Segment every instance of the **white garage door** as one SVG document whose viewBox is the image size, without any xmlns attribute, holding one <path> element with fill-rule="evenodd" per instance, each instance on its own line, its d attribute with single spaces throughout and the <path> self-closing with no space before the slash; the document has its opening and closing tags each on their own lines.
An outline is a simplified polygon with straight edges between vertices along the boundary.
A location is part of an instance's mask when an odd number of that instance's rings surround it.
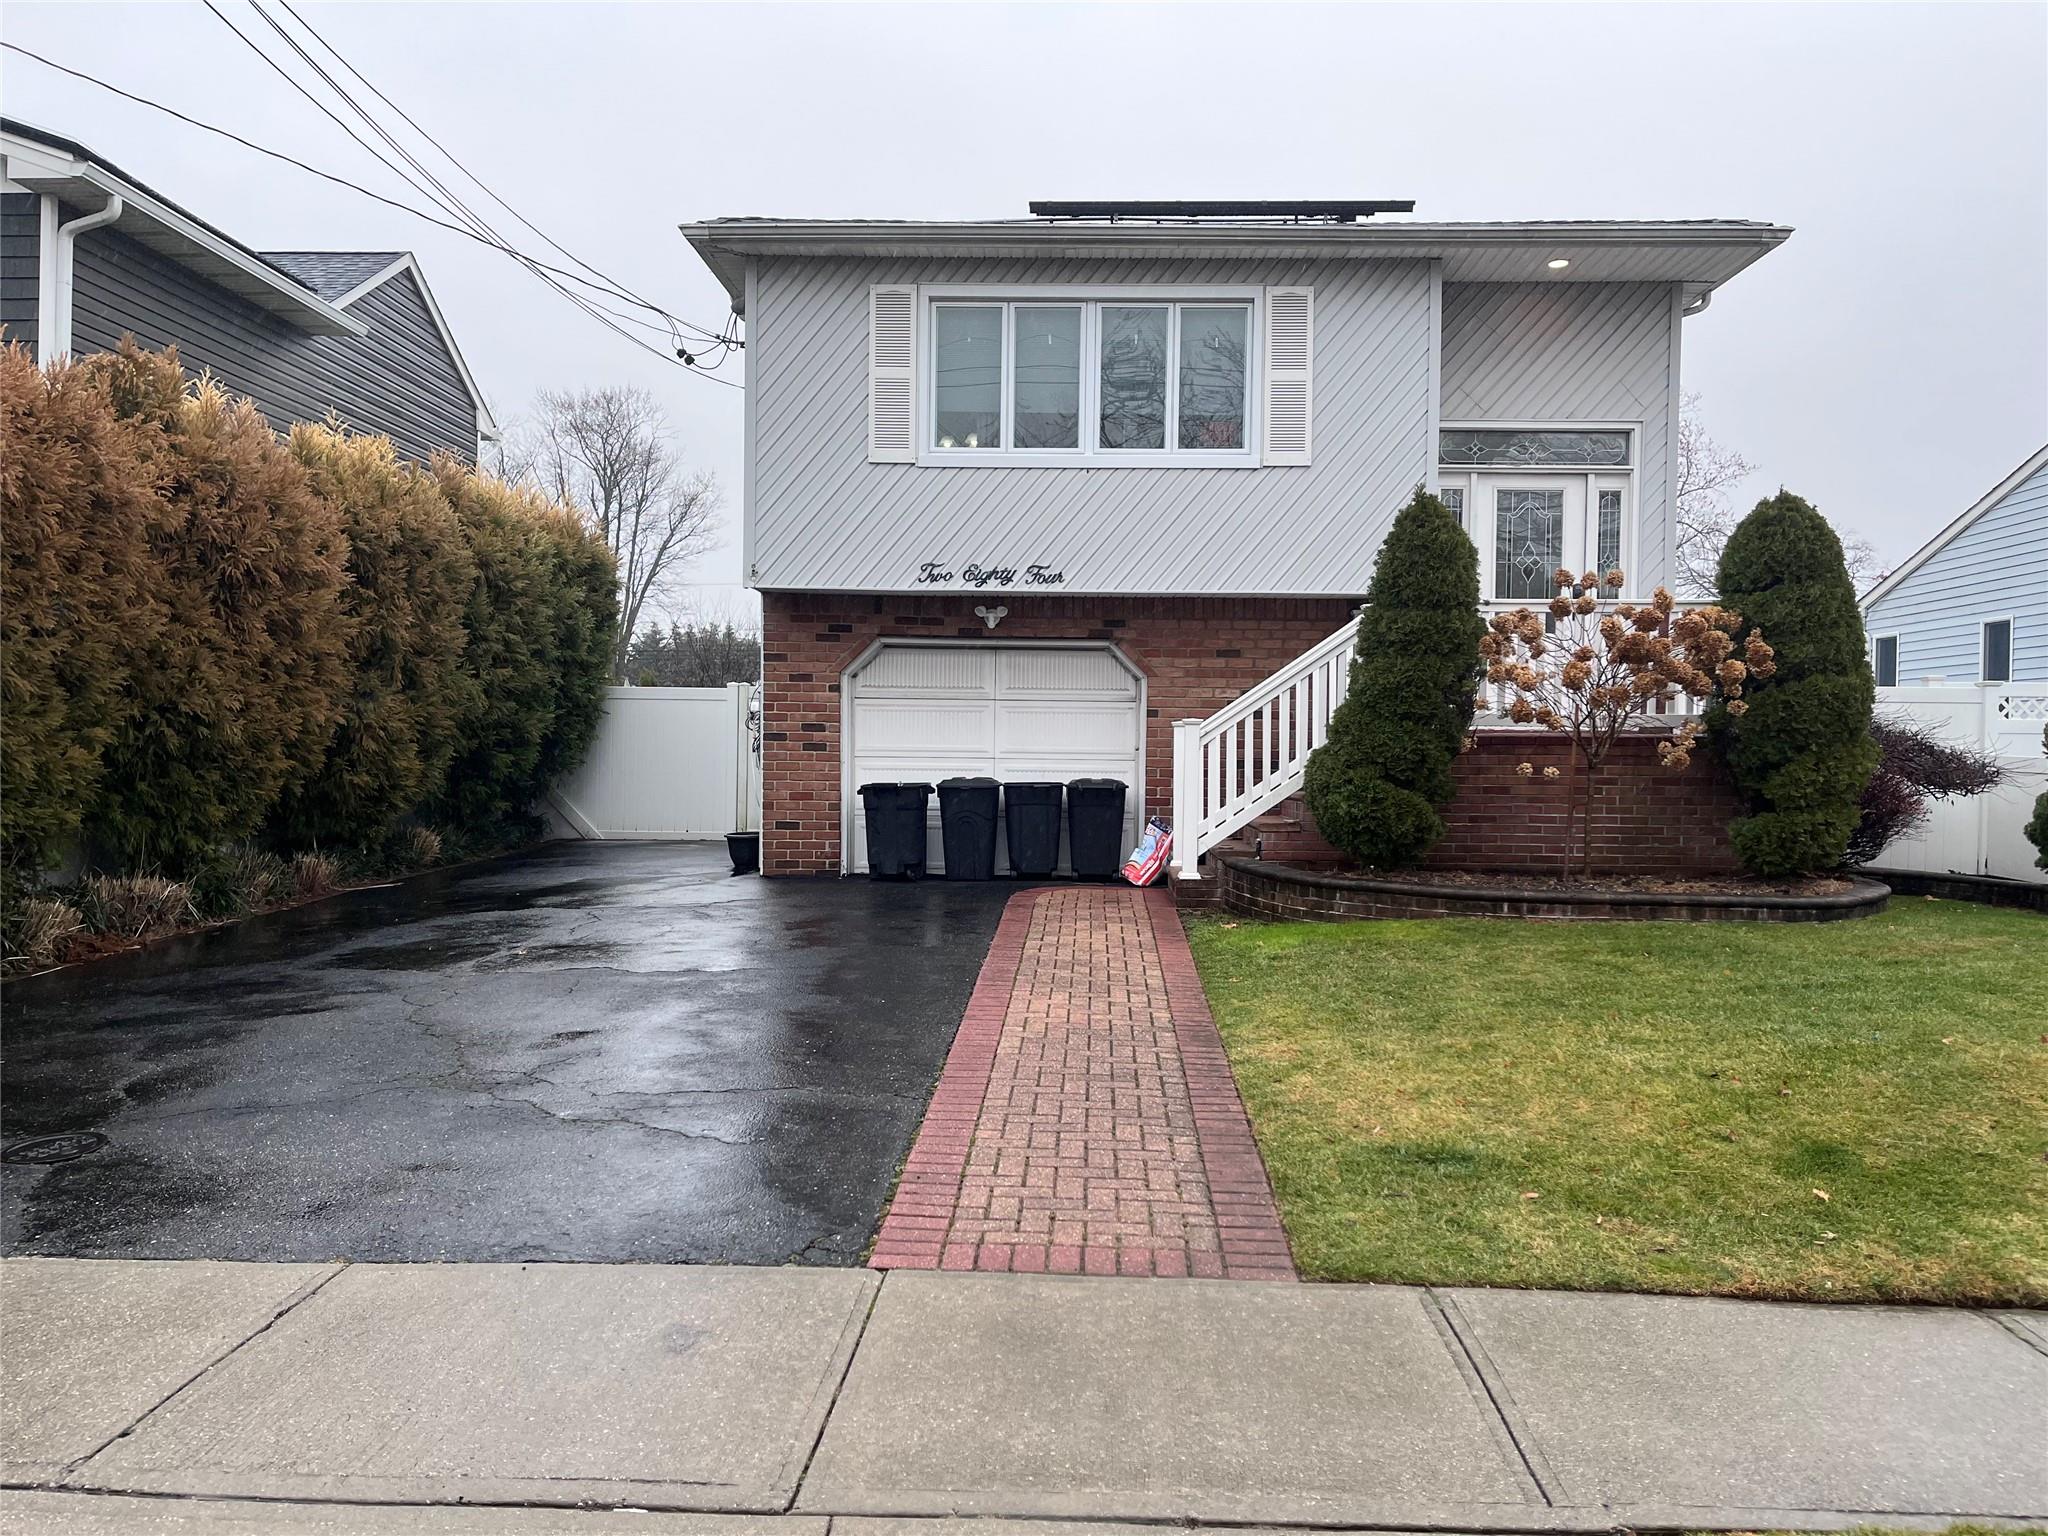
<svg viewBox="0 0 2048 1536">
<path fill-rule="evenodd" d="M 1064 781 L 1084 777 L 1114 778 L 1128 785 L 1124 848 L 1137 840 L 1143 719 L 1139 682 L 1119 656 L 1103 648 L 981 645 L 886 645 L 849 679 L 851 740 L 847 749 L 852 770 L 847 787 L 849 870 L 867 870 L 865 829 L 858 787 L 871 782 L 931 782 L 957 776 L 987 776 L 1003 781 Z M 937 794 L 933 794 L 929 817 L 928 866 L 935 873 L 944 869 Z M 1003 835 L 999 826 L 997 871 L 1008 870 Z M 1063 833 L 1061 868 L 1068 867 Z"/>
</svg>

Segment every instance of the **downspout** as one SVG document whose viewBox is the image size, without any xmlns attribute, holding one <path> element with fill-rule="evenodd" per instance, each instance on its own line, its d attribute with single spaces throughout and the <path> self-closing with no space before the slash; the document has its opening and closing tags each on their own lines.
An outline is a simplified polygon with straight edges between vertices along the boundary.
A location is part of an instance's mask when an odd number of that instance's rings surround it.
<svg viewBox="0 0 2048 1536">
<path fill-rule="evenodd" d="M 124 199 L 113 194 L 102 209 L 57 226 L 55 238 L 54 286 L 50 315 L 39 320 L 39 338 L 46 326 L 49 339 L 43 348 L 46 361 L 67 357 L 71 352 L 75 242 L 78 235 L 113 223 L 120 218 L 125 208 Z"/>
</svg>

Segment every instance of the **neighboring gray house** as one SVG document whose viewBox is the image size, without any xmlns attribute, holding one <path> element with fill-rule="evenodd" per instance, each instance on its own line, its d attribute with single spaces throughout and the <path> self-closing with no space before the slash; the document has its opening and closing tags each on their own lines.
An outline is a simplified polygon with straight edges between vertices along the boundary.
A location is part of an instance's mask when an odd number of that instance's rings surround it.
<svg viewBox="0 0 2048 1536">
<path fill-rule="evenodd" d="M 149 349 L 175 345 L 189 373 L 210 373 L 226 390 L 250 398 L 278 429 L 335 415 L 350 429 L 389 436 L 401 455 L 422 461 L 441 451 L 475 463 L 481 441 L 497 439 L 498 429 L 411 254 L 403 252 L 255 252 L 132 178 L 79 143 L 0 118 L 0 322 L 7 340 L 33 346 L 39 361 L 115 348 L 126 335 Z"/>
<path fill-rule="evenodd" d="M 2048 446 L 2044 446 L 1882 581 L 1862 600 L 1872 663 L 1879 687 L 2048 681 Z"/>
</svg>

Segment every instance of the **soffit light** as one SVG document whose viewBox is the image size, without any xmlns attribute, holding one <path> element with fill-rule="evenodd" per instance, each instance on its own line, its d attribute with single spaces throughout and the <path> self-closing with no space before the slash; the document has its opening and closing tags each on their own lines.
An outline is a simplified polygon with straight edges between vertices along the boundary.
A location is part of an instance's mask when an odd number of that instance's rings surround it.
<svg viewBox="0 0 2048 1536">
<path fill-rule="evenodd" d="M 1572 264 L 1568 258 L 1559 257 L 1550 259 L 1547 263 L 1549 269 L 1555 271 L 1561 271 L 1566 269 Z"/>
</svg>

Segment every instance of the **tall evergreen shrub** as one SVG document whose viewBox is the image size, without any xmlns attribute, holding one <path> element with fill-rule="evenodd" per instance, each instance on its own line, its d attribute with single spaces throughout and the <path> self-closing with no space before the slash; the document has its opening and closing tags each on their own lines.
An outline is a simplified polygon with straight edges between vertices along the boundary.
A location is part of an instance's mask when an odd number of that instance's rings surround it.
<svg viewBox="0 0 2048 1536">
<path fill-rule="evenodd" d="M 87 825 L 97 847 L 130 865 L 183 873 L 219 847 L 255 833 L 280 796 L 319 772 L 348 687 L 347 650 L 352 623 L 341 607 L 347 545 L 337 510 L 311 492 L 306 475 L 252 404 L 228 397 L 208 380 L 188 388 L 174 353 L 145 353 L 127 341 L 118 354 L 99 354 L 82 365 L 135 430 L 144 475 L 160 498 L 147 540 L 163 623 L 120 636 L 131 706 L 106 746 L 101 794 Z"/>
<path fill-rule="evenodd" d="M 283 796 L 271 818 L 273 840 L 290 847 L 380 845 L 400 818 L 440 790 L 458 745 L 458 726 L 471 707 L 477 680 L 463 667 L 464 617 L 477 577 L 459 522 L 433 476 L 399 459 L 386 438 L 347 435 L 333 427 L 299 424 L 288 442 L 314 493 L 338 510 L 348 542 L 348 581 L 341 590 L 341 605 L 350 623 L 350 684 L 337 728 L 318 773 Z"/>
<path fill-rule="evenodd" d="M 153 471 L 137 453 L 135 430 L 117 419 L 105 394 L 75 365 L 42 372 L 20 345 L 0 349 L 0 860 L 8 873 L 31 879 L 50 864 L 76 836 L 102 781 L 104 750 L 133 712 L 126 657 L 132 648 L 154 636 L 162 620 L 151 582 L 149 526 L 159 514 Z"/>
<path fill-rule="evenodd" d="M 534 806 L 553 778 L 580 759 L 595 731 L 610 673 L 610 633 L 617 598 L 611 554 L 569 513 L 536 494 L 443 458 L 434 465 L 435 478 L 458 521 L 478 575 L 463 619 L 467 637 L 463 666 L 475 683 L 458 726 L 458 746 L 430 815 L 464 846 L 504 840 L 529 829 Z"/>
<path fill-rule="evenodd" d="M 1471 723 L 1482 635 L 1476 554 L 1472 542 L 1440 499 L 1420 489 L 1396 517 L 1379 551 L 1360 622 L 1347 696 L 1331 719 L 1328 741 L 1311 756 L 1306 773 L 1307 803 L 1324 838 L 1369 867 L 1390 868 L 1412 863 L 1444 833 L 1439 811 L 1453 796 L 1452 766 Z"/>
<path fill-rule="evenodd" d="M 1709 712 L 1709 725 L 1750 811 L 1730 828 L 1735 852 L 1751 871 L 1770 878 L 1829 870 L 1839 866 L 1860 818 L 1859 799 L 1878 762 L 1879 749 L 1870 732 L 1875 684 L 1867 661 L 1862 618 L 1838 538 L 1823 517 L 1803 499 L 1783 490 L 1760 503 L 1730 534 L 1718 567 L 1719 600 L 1761 631 L 1775 652 L 1776 672 L 1746 688 L 1747 712 L 1736 718 L 1720 705 Z"/>
</svg>

